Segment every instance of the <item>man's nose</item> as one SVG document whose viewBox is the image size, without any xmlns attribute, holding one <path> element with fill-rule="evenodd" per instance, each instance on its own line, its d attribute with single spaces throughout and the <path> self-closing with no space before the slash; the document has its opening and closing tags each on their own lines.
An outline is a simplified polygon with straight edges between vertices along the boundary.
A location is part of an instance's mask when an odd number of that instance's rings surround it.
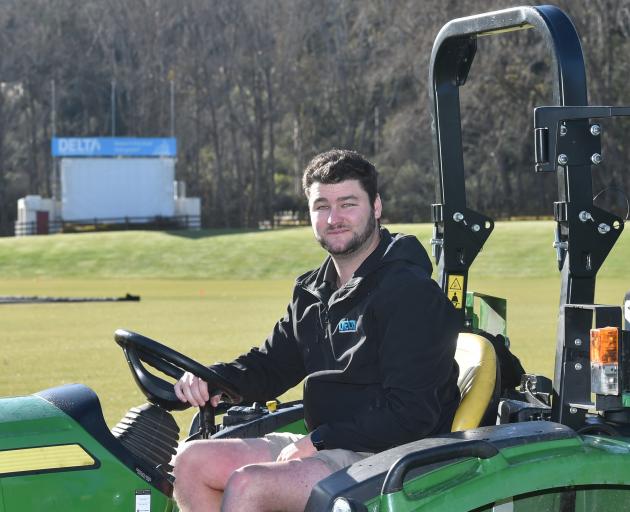
<svg viewBox="0 0 630 512">
<path fill-rule="evenodd" d="M 329 212 L 328 221 L 329 224 L 336 224 L 342 221 L 342 215 L 340 209 L 335 207 L 331 207 Z"/>
</svg>

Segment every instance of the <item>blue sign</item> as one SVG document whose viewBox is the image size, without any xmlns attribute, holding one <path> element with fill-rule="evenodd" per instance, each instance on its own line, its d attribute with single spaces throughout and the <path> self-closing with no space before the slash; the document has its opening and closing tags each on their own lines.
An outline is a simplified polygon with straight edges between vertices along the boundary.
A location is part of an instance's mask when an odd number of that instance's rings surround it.
<svg viewBox="0 0 630 512">
<path fill-rule="evenodd" d="M 61 138 L 53 138 L 51 144 L 52 156 L 57 157 L 116 157 L 120 156 L 133 157 L 175 157 L 177 149 L 176 138 L 142 138 L 120 137 L 94 137 L 90 138 L 80 137 L 65 137 Z"/>
</svg>

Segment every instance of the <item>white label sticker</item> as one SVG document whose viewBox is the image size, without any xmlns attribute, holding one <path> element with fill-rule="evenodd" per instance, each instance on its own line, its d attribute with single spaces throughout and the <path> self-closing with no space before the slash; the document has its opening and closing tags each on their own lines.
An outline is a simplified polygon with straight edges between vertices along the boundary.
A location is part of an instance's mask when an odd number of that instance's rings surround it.
<svg viewBox="0 0 630 512">
<path fill-rule="evenodd" d="M 630 325 L 630 300 L 626 300 L 625 303 L 624 307 L 624 311 L 625 319 L 628 325 Z"/>
<path fill-rule="evenodd" d="M 151 512 L 151 497 L 150 490 L 137 490 L 135 498 L 135 512 Z"/>
</svg>

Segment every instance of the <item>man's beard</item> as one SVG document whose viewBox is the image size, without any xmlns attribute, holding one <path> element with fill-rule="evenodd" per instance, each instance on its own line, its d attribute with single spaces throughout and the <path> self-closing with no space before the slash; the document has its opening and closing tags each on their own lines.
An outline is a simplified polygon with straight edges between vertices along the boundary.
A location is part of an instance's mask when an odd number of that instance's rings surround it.
<svg viewBox="0 0 630 512">
<path fill-rule="evenodd" d="M 368 220 L 364 230 L 358 233 L 354 233 L 352 237 L 345 247 L 341 250 L 330 247 L 327 243 L 324 237 L 320 237 L 318 240 L 320 244 L 327 252 L 333 256 L 346 256 L 357 252 L 369 239 L 377 228 L 377 221 L 373 214 L 371 214 Z"/>
</svg>

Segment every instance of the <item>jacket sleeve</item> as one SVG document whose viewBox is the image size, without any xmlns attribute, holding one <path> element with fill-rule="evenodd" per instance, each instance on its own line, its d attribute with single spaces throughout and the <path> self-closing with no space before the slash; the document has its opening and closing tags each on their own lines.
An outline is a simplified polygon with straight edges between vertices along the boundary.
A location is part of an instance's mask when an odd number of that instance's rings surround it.
<svg viewBox="0 0 630 512">
<path fill-rule="evenodd" d="M 379 359 L 379 378 L 382 383 L 382 403 L 377 407 L 359 409 L 352 419 L 324 424 L 317 427 L 326 448 L 344 448 L 357 451 L 377 452 L 440 432 L 449 432 L 453 417 L 460 398 L 456 384 L 458 371 L 454 356 L 459 328 L 454 309 L 437 284 L 429 279 L 420 280 L 411 278 L 406 280 L 372 311 L 373 332 L 380 340 Z"/>
<path fill-rule="evenodd" d="M 263 401 L 273 399 L 299 383 L 305 376 L 304 366 L 298 345 L 294 336 L 292 304 L 289 304 L 286 315 L 276 323 L 272 332 L 263 344 L 259 347 L 253 348 L 247 353 L 240 356 L 231 363 L 216 363 L 210 367 L 235 386 L 243 397 L 244 402 Z"/>
</svg>

